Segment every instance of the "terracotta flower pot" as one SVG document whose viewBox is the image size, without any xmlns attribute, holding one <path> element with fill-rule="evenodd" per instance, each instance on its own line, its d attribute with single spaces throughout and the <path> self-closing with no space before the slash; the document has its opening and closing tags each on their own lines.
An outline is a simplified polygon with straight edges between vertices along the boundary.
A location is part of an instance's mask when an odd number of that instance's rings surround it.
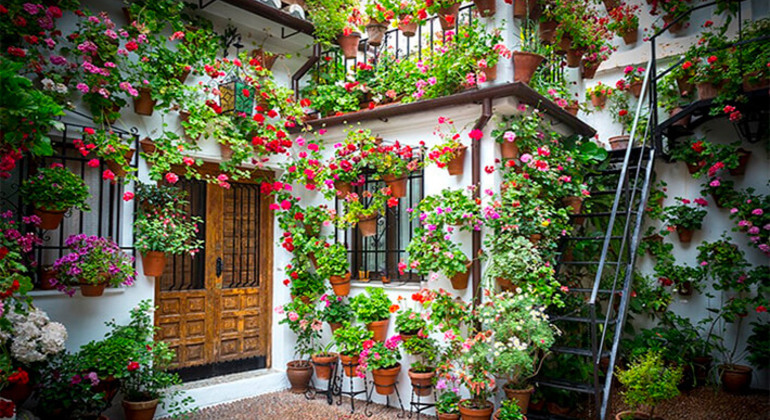
<svg viewBox="0 0 770 420">
<path fill-rule="evenodd" d="M 470 268 L 473 262 L 466 262 L 466 270 L 463 272 L 457 273 L 453 276 L 450 279 L 453 288 L 457 290 L 462 290 L 467 289 L 470 272 Z"/>
<path fill-rule="evenodd" d="M 668 27 L 668 31 L 674 34 L 681 32 L 684 27 L 684 23 L 682 21 L 678 21 L 678 22 Z M 668 26 L 675 18 L 675 16 L 671 15 L 664 15 L 663 18 L 665 25 Z"/>
<path fill-rule="evenodd" d="M 539 66 L 544 59 L 541 55 L 529 52 L 515 51 L 513 53 L 514 75 L 514 81 L 519 81 L 526 84 L 530 82 L 532 77 Z"/>
<path fill-rule="evenodd" d="M 146 276 L 158 277 L 162 275 L 166 266 L 167 258 L 164 252 L 156 251 L 148 251 L 142 254 L 143 271 Z"/>
<path fill-rule="evenodd" d="M 576 117 L 579 111 L 579 104 L 577 103 L 573 103 L 564 107 L 564 108 L 569 114 Z"/>
<path fill-rule="evenodd" d="M 571 68 L 577 68 L 579 67 L 584 53 L 584 49 L 568 48 L 566 56 L 567 66 Z"/>
<path fill-rule="evenodd" d="M 607 11 L 608 12 L 612 11 L 620 5 L 620 0 L 603 0 L 603 2 Z"/>
<path fill-rule="evenodd" d="M 496 0 L 474 0 L 474 4 L 476 7 L 480 15 L 484 17 L 490 17 L 495 15 L 496 11 Z"/>
<path fill-rule="evenodd" d="M 399 20 L 398 29 L 402 32 L 405 37 L 412 37 L 416 34 L 418 26 L 417 22 L 411 21 L 408 23 L 403 23 L 402 20 Z"/>
<path fill-rule="evenodd" d="M 343 198 L 348 196 L 352 191 L 352 187 L 350 183 L 351 182 L 338 181 L 334 181 L 333 186 L 334 184 L 334 187 L 337 192 L 337 196 Z"/>
<path fill-rule="evenodd" d="M 146 154 L 150 155 L 154 154 L 157 150 L 157 146 L 155 144 L 149 137 L 145 137 L 139 142 L 141 150 Z M 189 115 L 188 113 L 188 117 L 189 119 Z"/>
<path fill-rule="evenodd" d="M 454 156 L 447 164 L 447 169 L 450 175 L 462 175 L 464 171 L 464 165 L 467 147 L 468 146 L 460 146 L 455 152 Z"/>
<path fill-rule="evenodd" d="M 519 149 L 515 141 L 508 141 L 504 140 L 500 143 L 501 155 L 502 159 L 506 160 L 510 160 L 518 158 L 519 154 Z"/>
<path fill-rule="evenodd" d="M 751 383 L 753 369 L 751 367 L 743 365 L 723 365 L 725 364 L 719 366 L 720 374 L 720 379 L 723 389 L 727 392 L 737 394 L 745 394 L 748 390 Z"/>
<path fill-rule="evenodd" d="M 308 388 L 309 383 L 312 376 L 313 370 L 312 366 L 308 361 L 302 360 L 295 360 L 287 363 L 287 376 L 291 386 L 290 391 L 296 394 L 304 393 Z"/>
<path fill-rule="evenodd" d="M 384 342 L 387 336 L 387 332 L 389 323 L 389 318 L 384 320 L 374 321 L 367 324 L 366 326 L 367 330 L 373 332 L 373 340 L 380 342 Z"/>
<path fill-rule="evenodd" d="M 348 272 L 345 276 L 330 276 L 330 282 L 332 286 L 334 292 L 336 296 L 348 296 L 350 292 L 350 276 L 352 275 Z"/>
<path fill-rule="evenodd" d="M 729 173 L 734 176 L 740 176 L 745 175 L 746 167 L 747 169 L 748 162 L 751 156 L 751 151 L 742 148 L 738 148 L 736 152 L 738 155 L 739 163 L 736 168 L 729 169 Z"/>
<path fill-rule="evenodd" d="M 232 148 L 229 144 L 225 144 L 219 143 L 221 157 L 223 161 L 228 161 L 232 159 L 234 152 Z"/>
<path fill-rule="evenodd" d="M 676 82 L 681 96 L 685 96 L 692 92 L 695 87 L 693 83 L 690 82 L 688 78 L 684 77 L 676 78 Z"/>
<path fill-rule="evenodd" d="M 338 45 L 342 48 L 343 54 L 346 59 L 355 59 L 357 56 L 359 43 L 361 38 L 361 34 L 357 32 L 353 32 L 349 35 L 340 35 L 337 40 Z"/>
<path fill-rule="evenodd" d="M 6 385 L 0 392 L 0 397 L 10 400 L 18 407 L 22 406 L 31 395 L 33 391 L 33 387 L 31 383 L 27 382 L 26 384 L 16 383 Z"/>
<path fill-rule="evenodd" d="M 682 227 L 678 227 L 676 228 L 680 243 L 690 243 L 692 239 L 693 233 L 694 235 L 694 230 L 681 228 Z"/>
<path fill-rule="evenodd" d="M 636 81 L 638 82 L 631 83 L 629 87 L 629 89 L 633 95 L 637 98 L 639 98 L 641 94 L 643 83 L 642 81 Z"/>
<path fill-rule="evenodd" d="M 342 323 L 331 323 L 331 322 L 327 324 L 329 324 L 332 334 L 338 329 L 342 327 Z"/>
<path fill-rule="evenodd" d="M 359 364 L 359 356 L 357 355 L 353 356 L 349 356 L 341 354 L 339 355 L 345 376 L 350 377 L 356 377 L 357 375 L 356 371 Z"/>
<path fill-rule="evenodd" d="M 274 64 L 278 57 L 278 55 L 270 53 L 260 48 L 252 51 L 251 55 L 259 61 L 262 66 L 268 70 L 271 70 Z"/>
<path fill-rule="evenodd" d="M 80 284 L 80 288 L 82 296 L 87 297 L 97 297 L 102 296 L 106 287 L 107 283 L 105 282 L 101 282 L 97 284 L 93 284 L 81 282 Z"/>
<path fill-rule="evenodd" d="M 711 99 L 719 95 L 719 88 L 712 83 L 708 82 L 703 82 L 696 85 L 698 100 L 706 100 Z"/>
<path fill-rule="evenodd" d="M 700 356 L 693 358 L 694 371 L 694 375 L 698 384 L 705 384 L 707 380 L 708 376 L 713 360 L 712 356 Z"/>
<path fill-rule="evenodd" d="M 441 413 L 437 413 L 438 419 L 439 420 L 460 420 L 460 414 L 451 414 Z"/>
<path fill-rule="evenodd" d="M 594 78 L 600 64 L 600 62 L 590 62 L 584 59 L 581 62 L 581 77 L 584 79 L 592 79 Z"/>
<path fill-rule="evenodd" d="M 333 367 L 337 364 L 338 358 L 338 353 L 331 353 L 327 355 L 314 355 L 311 357 L 314 365 L 316 376 L 318 379 L 327 380 L 331 378 L 331 374 Z"/>
<path fill-rule="evenodd" d="M 514 10 L 513 14 L 514 18 L 526 18 L 532 15 L 537 2 L 536 0 L 514 0 Z"/>
<path fill-rule="evenodd" d="M 364 237 L 374 236 L 377 232 L 377 224 L 378 214 L 374 214 L 374 215 L 367 217 L 359 219 L 358 223 L 358 227 L 361 233 Z"/>
<path fill-rule="evenodd" d="M 52 290 L 56 288 L 54 284 L 54 280 L 58 274 L 58 270 L 53 269 L 53 267 L 47 267 L 41 269 L 39 275 L 39 285 L 40 289 L 45 290 Z"/>
<path fill-rule="evenodd" d="M 375 389 L 376 392 L 381 395 L 389 395 L 395 391 L 395 385 L 398 376 L 401 370 L 401 365 L 397 364 L 395 367 L 384 369 L 373 369 L 372 373 Z"/>
<path fill-rule="evenodd" d="M 546 407 L 549 413 L 557 415 L 566 416 L 570 413 L 570 408 L 561 406 L 556 403 L 552 402 L 547 402 Z"/>
<path fill-rule="evenodd" d="M 438 9 L 437 13 L 441 27 L 443 31 L 450 30 L 454 28 L 458 18 L 460 3 L 458 2 L 449 7 Z"/>
<path fill-rule="evenodd" d="M 112 171 L 116 176 L 120 178 L 124 177 L 127 173 L 123 165 L 113 160 L 109 159 L 104 161 L 108 169 Z M 124 158 L 126 163 L 130 164 L 131 160 L 132 160 L 135 153 L 135 149 L 130 149 L 125 153 Z"/>
<path fill-rule="evenodd" d="M 569 207 L 572 215 L 579 214 L 582 208 L 583 197 L 575 196 L 562 197 L 562 203 L 565 207 Z"/>
<path fill-rule="evenodd" d="M 748 92 L 758 90 L 762 90 L 770 88 L 770 78 L 765 78 L 753 81 L 753 83 L 751 79 L 756 77 L 758 73 L 756 72 L 751 72 L 743 76 L 742 85 L 743 91 Z"/>
<path fill-rule="evenodd" d="M 627 32 L 622 35 L 624 42 L 627 45 L 635 44 L 637 42 L 638 38 L 638 28 L 633 29 Z"/>
<path fill-rule="evenodd" d="M 571 36 L 566 34 L 561 37 L 561 38 L 554 51 L 558 54 L 566 54 L 567 50 L 571 48 L 571 44 L 573 40 Z"/>
<path fill-rule="evenodd" d="M 619 136 L 609 137 L 609 142 L 612 150 L 625 150 L 628 146 L 628 142 L 630 138 L 628 135 L 623 135 Z"/>
<path fill-rule="evenodd" d="M 534 391 L 534 387 L 530 386 L 529 388 L 521 390 L 517 389 L 510 389 L 507 387 L 503 388 L 507 398 L 511 400 L 516 401 L 522 413 L 523 414 L 527 414 L 530 399 Z"/>
<path fill-rule="evenodd" d="M 180 83 L 184 84 L 189 76 L 191 72 L 191 69 L 183 69 L 176 77 L 176 78 Z"/>
<path fill-rule="evenodd" d="M 673 125 L 671 126 L 680 126 L 685 127 L 689 125 L 691 121 L 691 115 L 688 115 L 671 124 Z M 669 112 L 670 118 L 671 118 L 675 116 L 677 114 L 682 111 L 682 107 L 677 107 L 673 109 Z"/>
<path fill-rule="evenodd" d="M 623 411 L 616 414 L 616 420 L 627 420 L 631 419 L 636 420 L 649 420 L 649 413 L 644 412 L 640 411 Z M 656 420 L 661 419 L 658 417 L 656 417 Z"/>
<path fill-rule="evenodd" d="M 397 198 L 401 198 L 406 195 L 408 176 L 402 176 L 398 177 L 391 175 L 384 175 L 383 179 L 386 184 L 391 190 L 391 196 Z"/>
<path fill-rule="evenodd" d="M 688 171 L 691 175 L 696 173 L 706 165 L 706 161 L 704 160 L 705 161 L 700 161 L 696 163 L 690 163 L 686 162 L 686 166 Z"/>
<path fill-rule="evenodd" d="M 483 74 L 484 73 L 486 81 L 489 82 L 496 80 L 497 76 L 497 64 L 494 64 L 496 65 L 486 67 L 482 69 Z"/>
<path fill-rule="evenodd" d="M 486 408 L 478 409 L 474 408 L 466 407 L 464 403 L 470 400 L 461 400 L 459 406 L 459 410 L 463 420 L 490 420 L 494 410 L 494 405 L 488 402 L 487 401 L 488 406 Z"/>
<path fill-rule="evenodd" d="M 133 99 L 134 105 L 134 109 L 135 113 L 140 115 L 147 116 L 151 116 L 153 112 L 156 101 L 152 100 L 151 91 L 149 88 L 143 87 L 138 88 L 139 96 L 134 98 Z"/>
<path fill-rule="evenodd" d="M 378 22 L 371 19 L 366 26 L 367 35 L 368 39 L 367 41 L 369 45 L 377 47 L 381 45 L 383 41 L 386 32 L 388 28 L 387 24 Z"/>
<path fill-rule="evenodd" d="M 95 393 L 99 393 L 103 392 L 104 394 L 103 400 L 109 402 L 114 398 L 117 393 L 119 389 L 120 384 L 119 380 L 112 375 L 105 376 L 99 375 L 99 383 L 91 388 Z"/>
<path fill-rule="evenodd" d="M 433 379 L 435 376 L 435 372 L 431 371 L 432 372 L 421 373 L 415 372 L 411 369 L 409 369 L 408 374 L 415 394 L 421 396 L 426 396 L 432 394 Z"/>
<path fill-rule="evenodd" d="M 591 96 L 591 102 L 593 106 L 597 109 L 602 109 L 606 106 L 607 96 L 601 94 L 597 95 L 596 93 L 592 93 Z"/>
<path fill-rule="evenodd" d="M 44 208 L 40 208 L 36 207 L 33 211 L 41 220 L 39 227 L 45 230 L 52 230 L 57 229 L 60 225 L 62 221 L 67 210 L 58 211 L 56 210 L 48 210 Z"/>
<path fill-rule="evenodd" d="M 153 420 L 159 401 L 160 400 L 156 399 L 149 401 L 135 402 L 127 401 L 123 399 L 122 404 L 126 420 Z"/>
<path fill-rule="evenodd" d="M 532 244 L 532 245 L 537 246 L 537 245 L 540 241 L 542 238 L 542 234 L 533 234 L 529 236 L 529 239 Z"/>
<path fill-rule="evenodd" d="M 539 32 L 540 38 L 543 43 L 550 44 L 554 43 L 556 32 L 556 28 L 559 26 L 557 21 L 550 20 L 548 21 L 541 21 L 539 24 Z"/>
<path fill-rule="evenodd" d="M 511 292 L 515 291 L 516 287 L 512 282 L 511 280 L 501 277 L 497 277 L 496 280 L 497 283 L 500 287 L 502 291 L 507 291 Z"/>
</svg>

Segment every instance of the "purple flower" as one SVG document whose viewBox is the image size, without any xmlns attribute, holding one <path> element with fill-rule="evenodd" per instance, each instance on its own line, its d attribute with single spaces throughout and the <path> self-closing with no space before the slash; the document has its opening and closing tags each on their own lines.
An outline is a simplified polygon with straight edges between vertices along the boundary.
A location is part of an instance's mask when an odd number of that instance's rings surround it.
<svg viewBox="0 0 770 420">
<path fill-rule="evenodd" d="M 24 3 L 22 7 L 28 14 L 33 15 L 37 14 L 41 6 L 36 4 L 28 3 Z"/>
</svg>

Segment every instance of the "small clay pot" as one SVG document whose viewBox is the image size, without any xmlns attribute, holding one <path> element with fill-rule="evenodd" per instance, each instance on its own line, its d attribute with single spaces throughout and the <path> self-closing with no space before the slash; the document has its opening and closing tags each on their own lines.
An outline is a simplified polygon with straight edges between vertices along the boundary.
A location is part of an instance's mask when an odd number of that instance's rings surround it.
<svg viewBox="0 0 770 420">
<path fill-rule="evenodd" d="M 462 175 L 464 171 L 464 165 L 467 147 L 468 146 L 460 146 L 455 152 L 454 156 L 447 164 L 447 169 L 450 175 Z"/>
<path fill-rule="evenodd" d="M 539 66 L 545 58 L 541 55 L 529 52 L 515 51 L 513 53 L 514 75 L 514 81 L 528 84 Z"/>
<path fill-rule="evenodd" d="M 384 342 L 386 338 L 389 322 L 389 318 L 384 320 L 374 321 L 367 324 L 366 326 L 367 330 L 373 332 L 373 341 Z"/>
<path fill-rule="evenodd" d="M 373 379 L 376 392 L 381 395 L 391 395 L 395 390 L 395 384 L 398 376 L 401 370 L 401 365 L 398 364 L 394 367 L 383 369 L 373 369 L 372 372 Z"/>
<path fill-rule="evenodd" d="M 384 175 L 383 179 L 386 184 L 391 190 L 391 196 L 397 198 L 401 198 L 406 196 L 407 185 L 408 177 L 404 176 L 397 177 L 392 175 Z"/>
<path fill-rule="evenodd" d="M 519 149 L 515 141 L 508 141 L 504 140 L 500 145 L 501 153 L 501 157 L 505 160 L 510 160 L 518 158 L 519 154 Z"/>
<path fill-rule="evenodd" d="M 679 239 L 681 243 L 690 243 L 692 239 L 693 233 L 694 235 L 694 230 L 681 228 L 682 227 L 677 227 L 677 231 Z"/>
<path fill-rule="evenodd" d="M 751 367 L 742 365 L 720 365 L 720 379 L 723 389 L 727 392 L 737 394 L 746 394 L 751 383 L 753 369 Z"/>
<path fill-rule="evenodd" d="M 627 149 L 630 136 L 626 135 L 619 136 L 609 137 L 609 142 L 612 150 L 623 150 Z"/>
<path fill-rule="evenodd" d="M 166 256 L 164 252 L 154 251 L 148 251 L 142 254 L 143 273 L 147 276 L 158 277 L 162 275 L 164 271 L 166 264 L 167 260 Z"/>
<path fill-rule="evenodd" d="M 299 394 L 306 392 L 313 372 L 312 366 L 308 361 L 302 360 L 295 360 L 287 363 L 287 376 L 291 386 L 290 390 L 292 393 Z"/>
<path fill-rule="evenodd" d="M 419 396 L 426 396 L 432 393 L 433 378 L 435 377 L 435 372 L 432 371 L 423 373 L 415 372 L 411 369 L 409 369 L 408 374 L 415 394 Z"/>
<path fill-rule="evenodd" d="M 332 370 L 336 364 L 338 360 L 338 353 L 330 353 L 323 355 L 313 355 L 311 358 L 313 362 L 315 370 L 316 376 L 319 379 L 326 380 L 330 379 Z"/>
<path fill-rule="evenodd" d="M 348 271 L 345 276 L 330 276 L 329 280 L 332 286 L 334 292 L 336 296 L 348 296 L 350 292 L 350 279 L 351 275 Z"/>
<path fill-rule="evenodd" d="M 436 14 L 438 15 L 440 24 L 443 31 L 450 30 L 454 28 L 459 16 L 460 1 L 448 7 L 438 9 Z M 448 18 L 448 16 L 452 16 L 452 18 Z"/>
<path fill-rule="evenodd" d="M 340 35 L 337 40 L 338 44 L 341 48 L 346 59 L 355 59 L 357 56 L 358 48 L 361 36 L 361 34 L 357 32 L 354 32 L 349 35 Z"/>
<path fill-rule="evenodd" d="M 534 387 L 530 386 L 529 388 L 521 390 L 517 389 L 510 389 L 507 387 L 503 388 L 506 395 L 508 399 L 516 402 L 520 409 L 523 414 L 527 414 L 529 403 L 531 397 L 534 392 Z"/>
</svg>

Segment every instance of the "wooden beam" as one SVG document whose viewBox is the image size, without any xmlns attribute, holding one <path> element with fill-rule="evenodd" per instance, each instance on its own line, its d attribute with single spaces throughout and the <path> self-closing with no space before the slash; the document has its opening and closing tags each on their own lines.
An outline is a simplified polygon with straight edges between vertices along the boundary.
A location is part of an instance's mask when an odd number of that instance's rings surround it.
<svg viewBox="0 0 770 420">
<path fill-rule="evenodd" d="M 550 116 L 570 127 L 578 134 L 589 137 L 595 134 L 596 130 L 523 83 L 519 82 L 514 82 L 495 86 L 462 92 L 447 96 L 408 103 L 401 103 L 377 107 L 371 110 L 366 110 L 308 121 L 305 125 L 316 129 L 377 119 L 382 120 L 392 117 L 424 112 L 447 107 L 478 103 L 486 99 L 495 99 L 507 97 L 514 97 L 529 105 L 535 106 Z"/>
<path fill-rule="evenodd" d="M 312 36 L 314 31 L 314 25 L 310 21 L 298 18 L 280 9 L 274 8 L 256 0 L 223 0 L 227 3 L 241 9 L 263 17 L 299 32 Z"/>
</svg>

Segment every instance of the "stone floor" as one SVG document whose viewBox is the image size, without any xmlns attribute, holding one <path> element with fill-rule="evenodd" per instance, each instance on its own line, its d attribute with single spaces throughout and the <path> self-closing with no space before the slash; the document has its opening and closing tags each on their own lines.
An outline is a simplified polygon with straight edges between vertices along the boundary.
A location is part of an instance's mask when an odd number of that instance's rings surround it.
<svg viewBox="0 0 770 420">
<path fill-rule="evenodd" d="M 373 416 L 368 418 L 364 413 L 364 403 L 356 400 L 356 412 L 351 415 L 349 401 L 343 398 L 343 404 L 338 406 L 335 401 L 332 406 L 328 406 L 325 399 L 307 400 L 304 395 L 293 394 L 287 391 L 283 391 L 207 408 L 193 415 L 190 420 L 368 420 L 396 420 L 398 411 L 377 405 L 371 405 Z M 663 404 L 655 412 L 666 420 L 770 420 L 770 393 L 756 392 L 750 395 L 742 396 L 732 395 L 706 387 L 701 387 Z M 614 403 L 622 409 L 622 405 L 616 397 Z"/>
</svg>

